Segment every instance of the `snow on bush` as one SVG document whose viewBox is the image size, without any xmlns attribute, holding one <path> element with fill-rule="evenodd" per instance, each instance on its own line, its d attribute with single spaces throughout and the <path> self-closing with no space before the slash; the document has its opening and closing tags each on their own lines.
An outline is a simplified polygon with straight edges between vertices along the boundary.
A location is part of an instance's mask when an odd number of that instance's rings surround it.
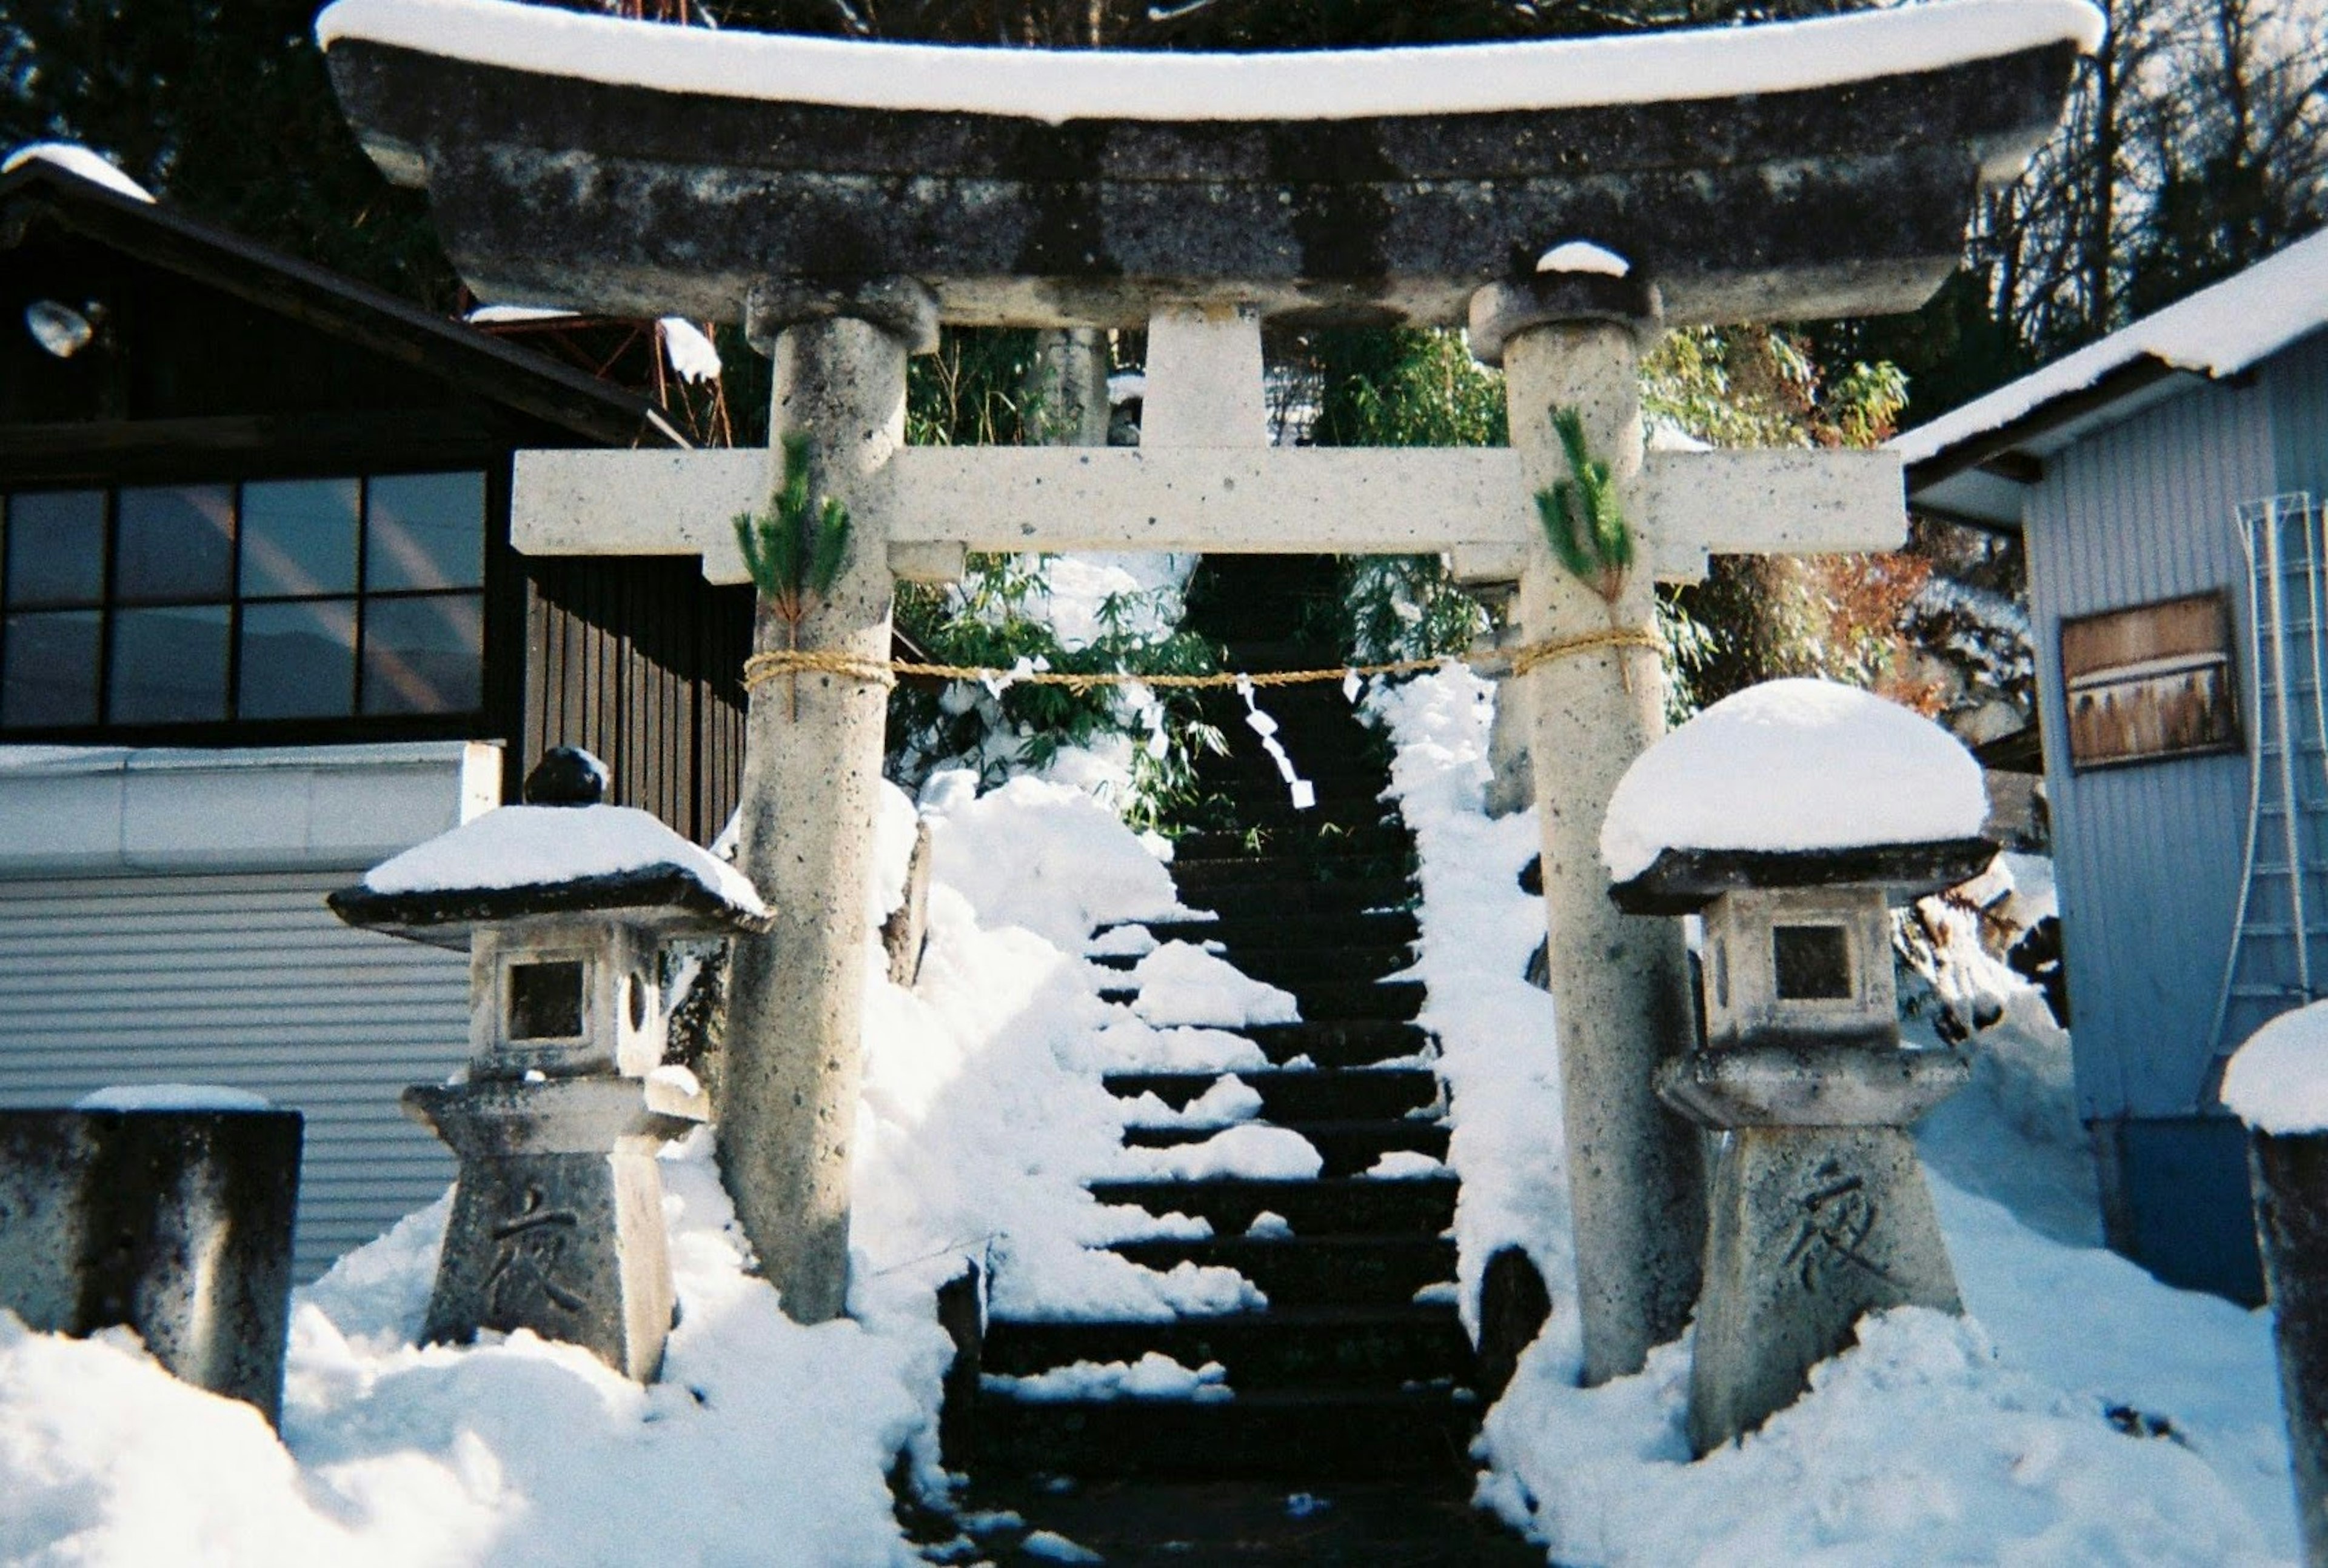
<svg viewBox="0 0 2328 1568">
<path fill-rule="evenodd" d="M 934 877 L 957 890 L 985 926 L 1022 926 L 1065 953 L 1081 953 L 1094 928 L 1103 924 L 1169 918 L 1182 913 L 1166 867 L 1104 804 L 1069 784 L 1022 776 L 980 796 L 974 775 L 959 769 L 934 775 L 923 791 L 923 807 L 933 822 Z"/>
<path fill-rule="evenodd" d="M 1612 879 L 1625 881 L 1647 869 L 1665 850 L 1807 850 L 1967 838 L 1979 833 L 1988 807 L 1979 765 L 1951 735 L 1915 713 L 1862 690 L 1826 681 L 1791 678 L 1748 688 L 1706 709 L 1659 742 L 1629 768 L 1611 798 L 1600 844 Z"/>
</svg>

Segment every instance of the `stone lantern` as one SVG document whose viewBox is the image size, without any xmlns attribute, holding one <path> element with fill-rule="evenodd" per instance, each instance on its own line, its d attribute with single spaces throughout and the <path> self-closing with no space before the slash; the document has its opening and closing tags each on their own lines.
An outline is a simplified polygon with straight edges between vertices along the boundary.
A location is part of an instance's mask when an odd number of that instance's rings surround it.
<svg viewBox="0 0 2328 1568">
<path fill-rule="evenodd" d="M 328 901 L 347 923 L 471 953 L 471 1056 L 465 1082 L 408 1088 L 404 1107 L 449 1144 L 460 1160 L 456 1191 L 424 1334 L 427 1341 L 469 1341 L 480 1329 L 535 1333 L 585 1347 L 641 1382 L 657 1376 L 674 1305 L 656 1150 L 709 1117 L 709 1105 L 690 1074 L 661 1066 L 668 1038 L 662 953 L 671 938 L 765 930 L 771 918 L 746 878 L 643 812 L 602 804 L 606 770 L 589 753 L 561 747 L 548 754 L 525 783 L 525 804 L 497 809 L 385 862 Z"/>
<path fill-rule="evenodd" d="M 1713 1176 L 1689 1407 L 1692 1446 L 1701 1455 L 1751 1429 L 1801 1394 L 1811 1366 L 1849 1347 L 1862 1315 L 1906 1304 L 1960 1311 L 1957 1285 L 1908 1127 L 1968 1080 L 1970 1059 L 1961 1051 L 1904 1048 L 1899 1030 L 1887 907 L 1971 878 L 1993 859 L 1995 846 L 1976 835 L 1985 806 L 1978 768 L 1955 739 L 1927 720 L 1865 693 L 1821 681 L 1788 681 L 1750 690 L 1710 709 L 1638 759 L 1613 796 L 1602 848 L 1619 878 L 1610 896 L 1629 915 L 1701 915 L 1700 983 L 1705 1024 L 1704 1041 L 1662 1066 L 1657 1086 L 1666 1105 L 1723 1137 Z"/>
</svg>

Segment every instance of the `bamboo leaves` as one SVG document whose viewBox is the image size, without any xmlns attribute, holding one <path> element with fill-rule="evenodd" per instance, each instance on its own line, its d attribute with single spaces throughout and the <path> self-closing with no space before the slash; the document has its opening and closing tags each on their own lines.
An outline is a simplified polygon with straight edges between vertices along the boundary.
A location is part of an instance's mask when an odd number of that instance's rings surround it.
<svg viewBox="0 0 2328 1568">
<path fill-rule="evenodd" d="M 1554 407 L 1550 417 L 1566 455 L 1572 476 L 1536 493 L 1535 502 L 1551 549 L 1566 570 L 1594 591 L 1610 606 L 1612 615 L 1626 585 L 1634 557 L 1633 533 L 1622 514 L 1609 464 L 1591 455 L 1579 410 Z"/>
</svg>

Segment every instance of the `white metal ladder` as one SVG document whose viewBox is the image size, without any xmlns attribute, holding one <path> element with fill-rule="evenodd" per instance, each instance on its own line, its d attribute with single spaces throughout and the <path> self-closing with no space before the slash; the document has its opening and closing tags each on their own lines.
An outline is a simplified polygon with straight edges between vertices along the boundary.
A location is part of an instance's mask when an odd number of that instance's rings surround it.
<svg viewBox="0 0 2328 1568">
<path fill-rule="evenodd" d="M 2228 1056 L 2264 1021 L 2328 993 L 2328 518 L 2307 493 L 2296 493 L 2245 504 L 2239 509 L 2239 537 L 2248 566 L 2248 732 L 2250 780 L 2243 883 L 2211 1032 L 2212 1061 L 2201 1088 L 2200 1109 L 2211 1109 Z"/>
</svg>

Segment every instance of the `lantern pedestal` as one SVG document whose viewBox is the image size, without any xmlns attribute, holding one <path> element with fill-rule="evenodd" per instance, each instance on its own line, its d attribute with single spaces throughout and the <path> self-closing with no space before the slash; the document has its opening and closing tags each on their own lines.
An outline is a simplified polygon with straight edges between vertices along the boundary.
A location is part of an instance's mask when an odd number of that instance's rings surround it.
<svg viewBox="0 0 2328 1568">
<path fill-rule="evenodd" d="M 706 1117 L 700 1100 L 655 1084 L 609 1075 L 559 1080 L 412 1087 L 402 1097 L 408 1113 L 427 1122 L 460 1158 L 459 1178 L 423 1338 L 429 1342 L 470 1342 L 480 1329 L 531 1329 L 544 1338 L 581 1345 L 636 1380 L 650 1381 L 658 1374 L 675 1300 L 667 1251 L 657 1149 Z"/>
<path fill-rule="evenodd" d="M 1673 1066 L 1660 1086 L 1667 1103 L 1702 1124 L 1730 1131 L 1716 1163 L 1693 1361 L 1689 1422 L 1693 1451 L 1701 1456 L 1753 1429 L 1807 1389 L 1810 1368 L 1854 1344 L 1857 1321 L 1867 1313 L 1908 1305 L 1961 1311 L 1957 1284 L 1913 1142 L 1904 1125 L 1966 1082 L 1970 1064 L 1958 1054 L 1835 1050 L 1827 1075 L 1841 1092 L 1770 1062 L 1730 1064 L 1723 1057 L 1774 1055 L 1751 1048 L 1702 1053 Z M 1850 1115 L 1853 1124 L 1793 1125 L 1797 1116 L 1818 1115 L 1822 1101 Z"/>
</svg>

